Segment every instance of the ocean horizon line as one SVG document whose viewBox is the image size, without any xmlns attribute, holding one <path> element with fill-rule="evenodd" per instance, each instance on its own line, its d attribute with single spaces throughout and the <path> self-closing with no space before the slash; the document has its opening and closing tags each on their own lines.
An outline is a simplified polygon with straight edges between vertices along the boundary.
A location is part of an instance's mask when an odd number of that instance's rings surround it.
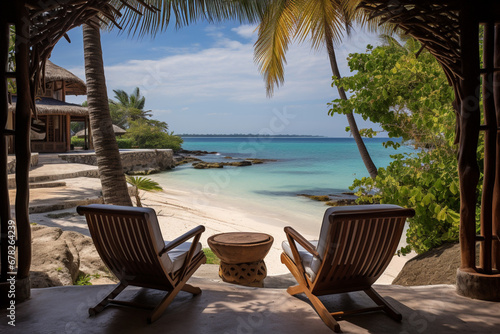
<svg viewBox="0 0 500 334">
<path fill-rule="evenodd" d="M 275 138 L 318 138 L 339 139 L 350 139 L 354 140 L 354 138 L 349 136 L 350 137 L 337 137 L 317 135 L 272 135 L 250 134 L 176 134 L 177 136 L 182 137 L 200 138 L 205 137 L 218 138 L 216 137 L 223 138 L 254 138 L 258 137 Z M 371 138 L 363 138 L 363 140 L 378 139 L 395 139 L 388 137 L 375 137 Z"/>
</svg>

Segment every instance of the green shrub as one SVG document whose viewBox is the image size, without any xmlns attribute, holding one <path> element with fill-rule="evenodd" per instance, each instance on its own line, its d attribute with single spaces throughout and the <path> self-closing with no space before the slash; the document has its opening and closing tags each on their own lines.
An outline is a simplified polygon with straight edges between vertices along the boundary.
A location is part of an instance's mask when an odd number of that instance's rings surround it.
<svg viewBox="0 0 500 334">
<path fill-rule="evenodd" d="M 116 138 L 118 146 L 121 149 L 128 149 L 133 147 L 133 140 L 130 138 Z"/>
<path fill-rule="evenodd" d="M 358 203 L 390 203 L 415 209 L 416 215 L 410 219 L 406 239 L 408 245 L 400 250 L 403 255 L 413 250 L 420 254 L 445 243 L 457 241 L 459 237 L 460 204 L 459 183 L 457 168 L 457 148 L 454 142 L 456 131 L 455 127 L 456 117 L 452 105 L 454 94 L 440 65 L 430 53 L 424 50 L 417 56 L 421 47 L 417 41 L 409 39 L 402 45 L 394 40 L 389 40 L 387 44 L 374 48 L 368 45 L 366 53 L 351 54 L 348 59 L 351 71 L 356 73 L 349 77 L 334 80 L 334 84 L 345 88 L 351 94 L 348 100 L 337 99 L 332 102 L 330 113 L 344 114 L 354 111 L 365 119 L 378 123 L 389 138 L 402 138 L 402 144 L 411 144 L 416 150 L 410 154 L 396 154 L 388 167 L 378 169 L 378 176 L 374 179 L 368 177 L 355 180 L 351 188 L 359 196 Z M 401 146 L 399 142 L 389 140 L 384 144 L 386 148 Z M 478 157 L 482 161 L 481 148 L 484 141 L 480 138 Z M 369 129 L 364 131 L 366 136 L 372 136 L 376 131 Z M 479 221 L 479 205 L 477 211 L 477 221 Z M 477 192 L 481 189 L 481 180 Z"/>
<path fill-rule="evenodd" d="M 141 119 L 130 122 L 130 126 L 125 136 L 133 141 L 133 145 L 142 148 L 172 149 L 176 151 L 180 150 L 183 141 L 181 137 L 175 135 L 167 131 L 168 128 L 166 123 L 155 120 L 148 120 Z"/>
<path fill-rule="evenodd" d="M 85 142 L 84 138 L 79 138 L 75 136 L 71 137 L 71 144 L 75 147 L 81 147 L 85 146 Z"/>
</svg>

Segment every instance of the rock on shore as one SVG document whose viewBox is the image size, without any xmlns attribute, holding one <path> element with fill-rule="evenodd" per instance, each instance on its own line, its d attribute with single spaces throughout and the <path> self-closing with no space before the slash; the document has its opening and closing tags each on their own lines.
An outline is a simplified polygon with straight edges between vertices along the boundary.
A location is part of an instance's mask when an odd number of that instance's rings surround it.
<svg viewBox="0 0 500 334">
<path fill-rule="evenodd" d="M 117 281 L 109 272 L 100 258 L 92 242 L 91 238 L 80 233 L 72 231 L 63 231 L 59 228 L 40 225 L 32 225 L 31 229 L 32 235 L 32 261 L 30 274 L 31 288 L 40 288 L 67 285 L 73 285 L 80 275 L 89 275 L 91 283 L 100 284 L 111 284 Z"/>
<path fill-rule="evenodd" d="M 456 276 L 457 270 L 460 266 L 460 245 L 457 243 L 453 244 L 446 244 L 419 255 L 408 261 L 395 279 L 392 284 L 407 286 L 425 285 L 446 284 L 456 284 Z M 479 254 L 479 244 L 476 253 Z"/>
</svg>

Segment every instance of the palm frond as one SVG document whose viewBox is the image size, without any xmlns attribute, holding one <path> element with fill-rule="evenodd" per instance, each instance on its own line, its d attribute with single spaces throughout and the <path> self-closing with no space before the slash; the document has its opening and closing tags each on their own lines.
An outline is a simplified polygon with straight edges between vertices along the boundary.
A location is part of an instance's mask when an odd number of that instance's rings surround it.
<svg viewBox="0 0 500 334">
<path fill-rule="evenodd" d="M 148 34 L 155 36 L 158 32 L 165 31 L 171 23 L 175 24 L 175 28 L 179 28 L 203 20 L 209 22 L 221 22 L 227 20 L 237 20 L 240 22 L 253 23 L 258 21 L 263 14 L 267 0 L 144 0 L 144 2 L 157 10 L 153 11 L 144 7 L 136 0 L 128 0 L 128 6 L 124 6 L 119 0 L 110 1 L 121 11 L 122 15 L 118 22 L 125 32 L 131 35 L 142 37 Z M 112 24 L 108 27 L 112 28 Z"/>
<path fill-rule="evenodd" d="M 284 64 L 286 64 L 286 59 L 285 55 L 290 41 L 295 33 L 298 16 L 297 0 L 277 0 L 269 3 L 260 23 L 258 30 L 258 38 L 255 44 L 254 56 L 254 60 L 257 64 L 260 71 L 263 74 L 266 85 L 267 96 L 272 96 L 275 86 L 278 87 L 284 82 Z"/>
<path fill-rule="evenodd" d="M 344 0 L 302 0 L 299 9 L 301 13 L 296 36 L 301 42 L 310 37 L 312 48 L 317 50 L 323 46 L 327 38 L 332 40 L 335 44 L 341 42 L 346 25 L 350 25 L 349 18 L 344 10 Z"/>
<path fill-rule="evenodd" d="M 144 177 L 138 177 L 127 175 L 126 178 L 127 183 L 131 184 L 131 185 L 136 187 L 138 189 L 146 191 L 160 191 L 164 189 L 157 183 L 158 182 L 152 180 L 152 179 Z"/>
</svg>

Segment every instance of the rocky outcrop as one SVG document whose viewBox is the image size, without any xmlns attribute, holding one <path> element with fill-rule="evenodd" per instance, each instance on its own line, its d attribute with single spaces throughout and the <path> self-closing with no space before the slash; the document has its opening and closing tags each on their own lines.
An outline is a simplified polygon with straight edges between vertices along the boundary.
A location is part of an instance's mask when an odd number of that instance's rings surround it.
<svg viewBox="0 0 500 334">
<path fill-rule="evenodd" d="M 187 156 L 176 156 L 178 157 L 174 157 L 175 164 L 176 166 L 183 165 L 188 163 L 197 162 L 201 162 L 202 160 L 198 158 Z"/>
<path fill-rule="evenodd" d="M 424 285 L 447 284 L 456 284 L 457 270 L 461 264 L 460 246 L 457 242 L 456 244 L 445 244 L 415 257 L 408 261 L 395 279 L 391 284 L 398 285 L 409 286 Z M 479 261 L 479 245 L 477 245 L 476 251 L 477 257 L 476 261 Z"/>
<path fill-rule="evenodd" d="M 203 169 L 218 168 L 222 168 L 224 167 L 223 163 L 211 163 L 200 161 L 202 162 L 193 163 L 192 167 L 193 166 L 196 169 Z"/>
<path fill-rule="evenodd" d="M 116 282 L 116 279 L 110 274 L 97 253 L 90 237 L 84 236 L 83 234 L 71 231 L 63 231 L 59 228 L 40 225 L 32 225 L 31 229 L 32 235 L 32 261 L 30 274 L 31 288 L 40 288 L 67 285 L 73 285 L 78 278 L 87 275 L 91 283 L 98 284 L 107 284 Z"/>
<path fill-rule="evenodd" d="M 220 162 L 210 163 L 202 161 L 194 163 L 193 164 L 192 166 L 196 169 L 201 169 L 218 168 L 222 168 L 225 166 L 231 166 L 238 167 L 249 166 L 253 163 L 247 160 L 242 160 L 244 161 L 224 162 Z"/>
<path fill-rule="evenodd" d="M 351 193 L 344 193 L 340 194 L 321 195 L 301 194 L 296 195 L 298 196 L 306 197 L 312 200 L 317 201 L 324 202 L 326 206 L 334 206 L 356 205 L 357 196 Z"/>
<path fill-rule="evenodd" d="M 211 152 L 200 150 L 192 150 L 194 151 L 186 150 L 180 150 L 178 153 L 182 155 L 190 155 L 201 156 L 209 154 L 216 154 L 219 152 Z"/>
</svg>

